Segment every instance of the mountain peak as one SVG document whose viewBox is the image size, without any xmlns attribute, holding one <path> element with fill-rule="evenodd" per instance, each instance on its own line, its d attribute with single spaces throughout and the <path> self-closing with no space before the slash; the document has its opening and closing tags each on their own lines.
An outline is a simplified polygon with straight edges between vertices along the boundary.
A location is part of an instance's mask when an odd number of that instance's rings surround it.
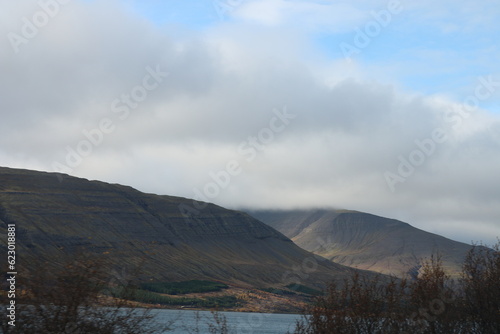
<svg viewBox="0 0 500 334">
<path fill-rule="evenodd" d="M 301 247 L 337 263 L 361 269 L 376 271 L 382 273 L 400 276 L 404 275 L 420 265 L 423 259 L 438 253 L 442 255 L 444 267 L 450 274 L 454 275 L 460 272 L 464 257 L 472 246 L 454 241 L 435 234 L 423 231 L 401 221 L 352 210 L 304 210 L 299 213 L 295 211 L 253 211 L 252 215 L 280 231 Z"/>
<path fill-rule="evenodd" d="M 261 287 L 282 283 L 284 273 L 300 266 L 308 258 L 317 260 L 317 270 L 308 274 L 304 282 L 313 286 L 319 286 L 335 278 L 343 279 L 350 269 L 319 258 L 295 245 L 283 234 L 243 212 L 228 210 L 213 204 L 204 204 L 196 215 L 184 215 L 180 209 L 181 205 L 192 206 L 197 202 L 184 198 L 143 193 L 131 187 L 67 176 L 60 180 L 58 174 L 0 167 L 0 230 L 6 234 L 7 224 L 14 223 L 18 232 L 18 254 L 25 262 L 34 261 L 58 262 L 67 253 L 88 252 L 107 259 L 118 267 L 137 267 L 140 263 L 142 279 L 166 281 L 197 279 L 209 279 Z M 6 244 L 0 244 L 0 248 L 6 248 Z"/>
</svg>

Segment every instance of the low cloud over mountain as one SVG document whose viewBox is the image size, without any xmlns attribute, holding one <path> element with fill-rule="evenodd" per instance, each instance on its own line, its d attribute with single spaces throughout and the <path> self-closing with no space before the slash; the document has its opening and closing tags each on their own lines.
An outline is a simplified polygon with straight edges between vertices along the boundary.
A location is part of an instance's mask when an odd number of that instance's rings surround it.
<svg viewBox="0 0 500 334">
<path fill-rule="evenodd" d="M 198 197 L 229 207 L 282 208 L 346 207 L 401 219 L 421 228 L 463 241 L 480 240 L 492 243 L 500 233 L 498 222 L 500 215 L 500 117 L 485 106 L 499 99 L 500 78 L 488 70 L 472 77 L 459 98 L 438 94 L 424 94 L 408 88 L 394 80 L 395 69 L 388 64 L 368 64 L 358 59 L 328 58 L 310 38 L 314 17 L 297 28 L 290 24 L 289 17 L 300 13 L 291 1 L 277 17 L 270 9 L 260 22 L 252 19 L 262 2 L 253 2 L 234 9 L 230 18 L 200 29 L 167 21 L 159 22 L 120 2 L 56 2 L 49 10 L 33 2 L 2 3 L 2 18 L 0 49 L 1 124 L 0 159 L 2 165 L 70 173 L 79 176 L 133 185 L 143 191 Z M 375 19 L 366 11 L 345 9 L 357 24 Z M 403 17 L 395 16 L 387 31 L 404 24 Z M 340 22 L 337 27 L 325 30 L 345 32 L 350 22 Z M 403 15 L 420 12 L 411 5 Z M 306 6 L 307 12 L 317 12 L 317 5 Z M 383 10 L 386 5 L 381 3 L 372 10 Z"/>
</svg>

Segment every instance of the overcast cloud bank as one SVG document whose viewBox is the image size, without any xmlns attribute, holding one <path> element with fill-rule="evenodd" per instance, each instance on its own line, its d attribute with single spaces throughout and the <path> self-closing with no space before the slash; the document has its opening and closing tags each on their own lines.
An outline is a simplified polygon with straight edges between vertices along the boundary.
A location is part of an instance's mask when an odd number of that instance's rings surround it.
<svg viewBox="0 0 500 334">
<path fill-rule="evenodd" d="M 355 209 L 403 220 L 417 227 L 463 241 L 482 240 L 491 243 L 500 235 L 500 116 L 482 106 L 498 101 L 500 94 L 500 76 L 495 72 L 477 73 L 458 98 L 445 94 L 423 94 L 406 88 L 378 72 L 357 59 L 326 58 L 304 31 L 319 29 L 317 23 L 329 31 L 346 33 L 346 14 L 358 25 L 373 19 L 371 12 L 340 3 L 331 14 L 317 15 L 320 2 L 248 1 L 235 6 L 225 19 L 201 31 L 184 26 L 151 22 L 118 1 L 42 1 L 61 5 L 53 16 L 46 10 L 47 22 L 36 16 L 44 7 L 34 1 L 15 3 L 2 1 L 0 53 L 1 122 L 0 165 L 5 166 L 68 172 L 76 176 L 131 185 L 143 191 L 194 198 L 233 161 L 230 181 L 210 192 L 210 201 L 231 208 L 294 208 L 329 207 Z M 284 106 L 294 118 L 279 131 L 271 128 L 270 122 Z M 23 25 L 39 20 L 36 33 L 28 39 L 23 32 Z M 264 129 L 273 129 L 273 139 L 265 143 L 250 139 L 269 135 Z M 371 11 L 385 9 L 386 2 L 374 2 Z M 12 32 L 26 39 L 26 43 L 13 41 Z M 290 24 L 290 18 L 303 18 L 298 25 Z M 419 9 L 404 2 L 406 12 Z M 405 20 L 405 11 L 392 19 Z"/>
</svg>

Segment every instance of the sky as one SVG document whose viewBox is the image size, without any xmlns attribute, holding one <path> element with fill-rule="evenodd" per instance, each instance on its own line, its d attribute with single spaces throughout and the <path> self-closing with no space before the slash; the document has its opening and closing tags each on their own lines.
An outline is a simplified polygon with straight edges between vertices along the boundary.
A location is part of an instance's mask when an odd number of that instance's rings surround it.
<svg viewBox="0 0 500 334">
<path fill-rule="evenodd" d="M 500 6 L 497 1 L 418 1 L 249 0 L 137 1 L 64 0 L 14 1 L 0 0 L 0 166 L 64 173 L 85 178 L 129 185 L 145 192 L 193 198 L 236 209 L 347 208 L 402 220 L 419 228 L 464 242 L 495 243 L 500 233 L 500 68 Z"/>
</svg>

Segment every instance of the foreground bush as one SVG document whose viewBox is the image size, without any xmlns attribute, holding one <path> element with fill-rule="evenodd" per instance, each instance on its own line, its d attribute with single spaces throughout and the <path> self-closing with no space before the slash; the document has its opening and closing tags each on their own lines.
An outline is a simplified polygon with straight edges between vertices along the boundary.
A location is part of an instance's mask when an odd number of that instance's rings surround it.
<svg viewBox="0 0 500 334">
<path fill-rule="evenodd" d="M 341 286 L 331 284 L 325 296 L 318 296 L 315 303 L 307 309 L 303 320 L 298 322 L 295 330 L 296 334 L 323 334 L 337 333 L 341 334 L 410 333 L 467 333 L 500 334 L 500 251 L 498 243 L 493 250 L 480 246 L 473 247 L 466 257 L 460 279 L 452 280 L 444 271 L 439 256 L 433 257 L 423 263 L 420 273 L 417 278 L 393 279 L 388 280 L 382 276 L 371 278 L 362 278 L 356 273 Z"/>
<path fill-rule="evenodd" d="M 143 334 L 161 333 L 168 330 L 167 326 L 160 326 L 155 323 L 152 315 L 149 310 L 130 308 L 126 300 L 102 296 L 110 284 L 118 285 L 104 265 L 95 259 L 81 257 L 77 260 L 70 261 L 59 267 L 40 267 L 29 273 L 24 272 L 17 291 L 16 318 L 15 328 L 7 324 L 8 319 L 5 314 L 1 314 L 1 329 L 3 333 L 88 334 Z M 121 286 L 123 291 L 129 290 L 129 284 Z M 6 300 L 2 300 L 0 304 L 5 304 Z M 5 313 L 5 306 L 0 313 Z"/>
</svg>

